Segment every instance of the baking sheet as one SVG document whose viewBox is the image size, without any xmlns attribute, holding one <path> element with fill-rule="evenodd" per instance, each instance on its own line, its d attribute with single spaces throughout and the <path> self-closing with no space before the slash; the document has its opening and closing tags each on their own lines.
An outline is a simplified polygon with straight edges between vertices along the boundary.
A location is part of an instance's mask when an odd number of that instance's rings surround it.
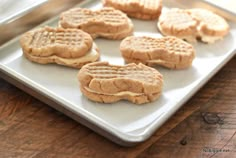
<svg viewBox="0 0 236 158">
<path fill-rule="evenodd" d="M 0 24 L 8 23 L 8 22 L 12 21 L 17 18 L 25 14 L 30 11 L 46 2 L 47 0 L 12 0 L 1 0 L 0 3 Z"/>
<path fill-rule="evenodd" d="M 236 1 L 231 1 L 227 0 L 229 1 L 221 0 L 203 0 L 203 1 L 219 7 L 224 8 L 224 9 L 229 11 L 235 14 L 236 12 Z"/>
<path fill-rule="evenodd" d="M 126 101 L 122 101 L 112 104 L 101 104 L 90 101 L 80 93 L 77 77 L 78 70 L 53 64 L 46 65 L 42 65 L 30 62 L 22 56 L 22 51 L 20 47 L 18 38 L 11 41 L 0 48 L 0 67 L 1 77 L 5 78 L 10 77 L 12 83 L 17 85 L 21 88 L 27 87 L 34 92 L 33 94 L 40 99 L 42 95 L 57 104 L 55 106 L 46 101 L 50 105 L 58 109 L 63 108 L 61 111 L 74 118 L 79 117 L 78 121 L 91 128 L 95 131 L 122 145 L 128 146 L 134 145 L 147 139 L 169 118 L 205 83 L 228 61 L 234 56 L 236 47 L 236 24 L 230 23 L 231 31 L 224 39 L 213 44 L 208 45 L 200 42 L 194 44 L 196 51 L 196 57 L 191 68 L 183 70 L 171 70 L 160 67 L 156 67 L 164 75 L 164 88 L 161 97 L 155 102 L 143 105 L 136 105 Z M 113 64 L 125 64 L 119 51 L 119 45 L 121 41 L 115 41 L 103 39 L 96 39 L 95 41 L 100 49 L 101 55 L 101 61 L 108 61 Z M 135 35 L 148 35 L 156 37 L 161 37 L 156 26 L 157 21 L 145 21 L 132 19 L 135 26 Z M 79 6 L 95 9 L 102 7 L 99 0 L 94 1 L 87 1 Z M 55 18 L 41 25 L 57 26 L 58 18 Z M 20 86 L 15 83 L 20 83 Z"/>
</svg>

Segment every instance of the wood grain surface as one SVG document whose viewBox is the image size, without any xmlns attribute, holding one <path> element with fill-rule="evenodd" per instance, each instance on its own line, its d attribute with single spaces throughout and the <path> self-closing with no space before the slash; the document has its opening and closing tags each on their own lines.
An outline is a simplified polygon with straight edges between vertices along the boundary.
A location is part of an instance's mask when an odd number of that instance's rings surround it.
<svg viewBox="0 0 236 158">
<path fill-rule="evenodd" d="M 231 158 L 236 157 L 236 59 L 236 55 L 201 89 L 157 131 L 154 134 L 150 139 L 134 147 L 122 147 L 110 141 L 78 123 L 68 117 L 22 91 L 0 78 L 0 158 L 46 158 L 76 158 L 78 157 L 87 158 L 91 157 L 96 158 L 113 157 L 124 158 L 126 157 L 131 158 L 135 157 L 142 158 L 206 158 L 213 157 L 222 158 L 220 157 Z M 60 1 L 50 0 L 48 3 L 35 10 L 31 13 L 9 24 L 0 27 L 1 34 L 0 45 L 14 37 L 32 28 L 47 19 L 73 6 L 81 0 L 64 0 Z M 6 30 L 7 27 L 12 30 Z"/>
</svg>

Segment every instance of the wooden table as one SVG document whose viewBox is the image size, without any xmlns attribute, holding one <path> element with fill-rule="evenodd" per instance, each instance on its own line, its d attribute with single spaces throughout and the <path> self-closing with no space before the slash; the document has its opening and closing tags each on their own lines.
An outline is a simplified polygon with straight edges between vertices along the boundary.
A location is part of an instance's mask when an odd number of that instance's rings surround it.
<svg viewBox="0 0 236 158">
<path fill-rule="evenodd" d="M 0 78 L 0 157 L 3 158 L 15 157 L 24 158 L 32 157 L 36 158 L 55 157 L 71 158 L 80 157 L 121 157 L 158 158 L 175 158 L 192 157 L 196 158 L 201 157 L 228 157 L 232 158 L 236 156 L 236 61 L 235 57 L 227 64 L 172 117 L 147 141 L 137 146 L 128 148 L 117 145 L 76 122 L 68 117 L 22 91 Z M 59 1 L 53 0 L 49 0 L 49 2 L 27 15 L 9 24 L 4 25 L 0 27 L 1 36 L 0 41 L 0 45 L 12 38 L 30 29 L 45 20 L 71 7 L 81 1 L 77 0 L 63 0 Z"/>
</svg>

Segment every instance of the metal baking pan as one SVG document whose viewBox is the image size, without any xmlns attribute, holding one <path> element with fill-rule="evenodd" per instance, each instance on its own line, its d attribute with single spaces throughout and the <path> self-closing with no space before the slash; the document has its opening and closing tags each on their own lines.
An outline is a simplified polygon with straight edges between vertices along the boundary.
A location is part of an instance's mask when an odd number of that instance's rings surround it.
<svg viewBox="0 0 236 158">
<path fill-rule="evenodd" d="M 18 1 L 14 0 L 1 0 L 0 3 L 0 24 L 4 24 L 12 21 L 16 19 L 37 7 L 48 1 L 46 0 L 30 0 L 32 1 L 26 0 L 22 0 Z"/>
<path fill-rule="evenodd" d="M 155 102 L 143 105 L 136 105 L 126 101 L 122 101 L 112 104 L 101 104 L 90 101 L 82 95 L 79 89 L 79 83 L 77 80 L 77 75 L 79 70 L 65 67 L 53 64 L 46 65 L 42 65 L 28 61 L 23 55 L 19 43 L 19 37 L 12 40 L 0 48 L 0 76 L 20 88 L 58 110 L 64 113 L 98 133 L 121 145 L 130 146 L 137 144 L 146 140 L 169 118 L 201 87 L 227 62 L 234 56 L 236 47 L 236 25 L 232 22 L 230 22 L 231 31 L 223 40 L 218 41 L 214 44 L 206 44 L 199 42 L 194 45 L 197 54 L 192 67 L 185 70 L 171 70 L 159 67 L 157 69 L 164 75 L 164 88 L 161 97 Z M 101 61 L 108 61 L 113 64 L 125 64 L 119 51 L 119 47 L 120 41 L 116 41 L 103 39 L 96 39 L 95 41 L 100 49 L 101 55 Z M 157 37 L 161 36 L 156 26 L 156 20 L 152 21 L 145 21 L 132 19 L 135 26 L 135 34 L 140 34 L 153 36 Z M 102 6 L 100 0 L 89 0 L 76 7 L 97 8 Z M 58 16 L 41 25 L 57 26 Z M 177 4 L 175 7 L 179 7 Z"/>
</svg>

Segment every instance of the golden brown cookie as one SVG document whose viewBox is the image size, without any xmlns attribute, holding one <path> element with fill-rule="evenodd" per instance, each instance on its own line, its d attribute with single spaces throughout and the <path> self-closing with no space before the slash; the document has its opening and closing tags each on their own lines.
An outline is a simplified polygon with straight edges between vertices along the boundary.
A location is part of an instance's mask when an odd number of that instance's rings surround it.
<svg viewBox="0 0 236 158">
<path fill-rule="evenodd" d="M 209 43 L 213 43 L 218 40 L 223 38 L 229 31 L 229 26 L 228 24 L 223 18 L 208 10 L 202 9 L 186 9 L 188 10 L 174 8 L 162 13 L 157 24 L 159 29 L 163 35 L 175 36 L 179 38 L 184 39 L 190 42 L 194 42 L 197 40 L 195 39 L 200 39 L 204 42 Z"/>
<path fill-rule="evenodd" d="M 137 37 L 139 36 L 131 36 L 126 38 L 121 42 L 120 46 L 120 50 L 121 52 L 123 57 L 127 63 L 142 63 L 151 66 L 156 65 L 160 65 L 168 68 L 175 69 L 181 69 L 185 68 L 190 67 L 195 56 L 195 51 L 192 45 L 182 40 L 175 37 L 170 36 L 158 38 L 155 38 L 143 36 Z"/>
<path fill-rule="evenodd" d="M 43 64 L 51 63 L 55 63 L 67 66 L 79 68 L 85 64 L 91 62 L 97 61 L 100 55 L 97 47 L 90 35 L 80 30 L 74 29 L 53 28 L 49 27 L 43 27 L 30 31 L 26 33 L 20 38 L 20 42 L 24 55 L 31 61 Z"/>
<path fill-rule="evenodd" d="M 140 19 L 147 20 L 156 19 L 160 16 L 162 8 L 162 0 L 103 0 L 103 5 L 108 7 L 112 7 L 122 11 L 128 15 L 128 16 Z"/>
<path fill-rule="evenodd" d="M 218 15 L 208 10 L 202 9 L 189 9 L 191 10 L 187 10 L 193 18 L 194 19 L 198 21 L 197 31 L 198 33 L 198 37 L 200 37 L 203 42 L 209 43 L 213 43 L 217 40 L 221 39 L 226 35 L 228 34 L 229 30 L 229 26 L 225 19 L 224 19 Z"/>
<path fill-rule="evenodd" d="M 107 62 L 97 62 L 91 63 L 86 65 L 82 67 L 78 74 L 78 78 L 80 82 L 80 88 L 83 94 L 90 99 L 97 102 L 106 103 L 111 103 L 116 102 L 120 100 L 127 100 L 132 102 L 136 104 L 141 104 L 151 102 L 155 100 L 159 97 L 162 90 L 163 81 L 162 76 L 157 70 L 141 64 L 136 65 L 135 63 L 124 65 L 125 66 L 112 65 Z"/>
<path fill-rule="evenodd" d="M 174 8 L 162 13 L 159 19 L 158 23 L 158 27 L 161 33 L 168 36 L 175 36 L 179 38 L 184 39 L 188 41 L 192 42 L 196 41 L 197 32 L 197 28 L 198 22 L 192 18 L 193 17 L 184 10 L 175 8 Z"/>
<path fill-rule="evenodd" d="M 74 8 L 69 10 L 65 12 L 60 15 L 59 26 L 65 28 L 75 28 L 80 29 L 88 33 L 94 38 L 98 37 L 102 37 L 110 39 L 122 39 L 132 34 L 133 32 L 133 26 L 132 21 L 128 18 L 126 14 L 125 14 L 120 11 L 113 8 L 106 7 L 99 10 L 94 11 L 94 10 L 83 8 Z"/>
</svg>

